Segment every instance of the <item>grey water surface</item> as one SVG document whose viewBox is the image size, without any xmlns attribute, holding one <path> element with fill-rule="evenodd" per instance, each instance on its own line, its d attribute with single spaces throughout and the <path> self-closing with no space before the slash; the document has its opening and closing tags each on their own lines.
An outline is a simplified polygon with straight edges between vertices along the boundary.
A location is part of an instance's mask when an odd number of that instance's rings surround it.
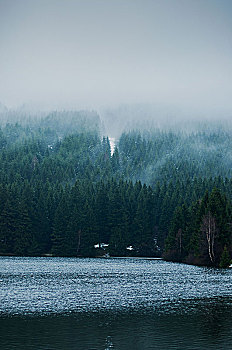
<svg viewBox="0 0 232 350">
<path fill-rule="evenodd" d="M 192 266 L 149 259 L 121 259 L 39 258 L 0 257 L 0 348 L 5 350 L 22 349 L 58 349 L 96 350 L 107 349 L 142 349 L 179 349 L 232 349 L 232 269 L 224 270 Z"/>
</svg>

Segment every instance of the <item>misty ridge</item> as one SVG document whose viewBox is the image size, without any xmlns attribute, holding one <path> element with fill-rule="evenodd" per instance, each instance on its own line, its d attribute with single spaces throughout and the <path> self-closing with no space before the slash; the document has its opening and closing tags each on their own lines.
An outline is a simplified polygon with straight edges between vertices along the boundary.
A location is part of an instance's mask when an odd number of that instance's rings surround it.
<svg viewBox="0 0 232 350">
<path fill-rule="evenodd" d="M 187 178 L 202 177 L 230 177 L 232 169 L 232 124 L 229 118 L 221 119 L 213 118 L 187 117 L 183 115 L 177 116 L 176 113 L 167 112 L 149 105 L 122 105 L 116 108 L 105 109 L 100 112 L 83 110 L 79 111 L 74 110 L 52 111 L 30 111 L 25 105 L 16 110 L 8 109 L 1 104 L 0 113 L 1 126 L 4 137 L 3 149 L 38 138 L 38 132 L 43 132 L 43 141 L 55 155 L 56 146 L 66 142 L 70 135 L 85 133 L 94 133 L 98 141 L 96 147 L 88 154 L 88 158 L 94 167 L 97 154 L 101 151 L 101 147 L 110 147 L 109 156 L 113 161 L 117 157 L 118 168 L 117 173 L 112 175 L 122 176 L 133 181 L 141 180 L 141 182 L 154 186 L 156 182 L 173 181 L 177 176 L 179 181 L 183 181 Z M 108 146 L 103 145 L 108 142 Z"/>
</svg>

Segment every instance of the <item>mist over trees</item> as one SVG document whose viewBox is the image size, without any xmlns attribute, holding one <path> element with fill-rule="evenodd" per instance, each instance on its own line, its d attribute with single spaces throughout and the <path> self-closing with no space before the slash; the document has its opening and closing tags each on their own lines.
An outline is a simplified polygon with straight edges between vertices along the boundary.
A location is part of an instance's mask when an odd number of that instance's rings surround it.
<svg viewBox="0 0 232 350">
<path fill-rule="evenodd" d="M 59 256 L 96 256 L 108 253 L 113 256 L 147 256 L 158 257 L 163 254 L 165 259 L 202 265 L 229 266 L 232 250 L 231 242 L 232 156 L 232 129 L 223 123 L 195 123 L 191 129 L 180 123 L 174 127 L 147 127 L 145 122 L 142 128 L 138 129 L 138 124 L 134 124 L 134 130 L 127 130 L 118 135 L 114 152 L 111 152 L 110 140 L 105 132 L 108 128 L 96 112 L 78 111 L 71 111 L 31 114 L 1 110 L 0 148 L 0 254 L 33 255 L 53 254 Z M 106 248 L 100 248 L 103 242 Z"/>
</svg>

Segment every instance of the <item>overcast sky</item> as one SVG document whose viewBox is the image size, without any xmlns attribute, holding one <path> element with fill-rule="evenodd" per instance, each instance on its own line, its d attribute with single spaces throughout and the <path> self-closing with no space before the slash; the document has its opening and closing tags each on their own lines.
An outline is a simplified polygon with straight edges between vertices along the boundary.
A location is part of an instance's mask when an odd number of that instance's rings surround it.
<svg viewBox="0 0 232 350">
<path fill-rule="evenodd" d="M 9 107 L 15 107 L 24 103 L 49 108 L 92 108 L 123 103 L 148 103 L 183 106 L 232 111 L 232 0 L 0 0 L 0 101 Z"/>
</svg>

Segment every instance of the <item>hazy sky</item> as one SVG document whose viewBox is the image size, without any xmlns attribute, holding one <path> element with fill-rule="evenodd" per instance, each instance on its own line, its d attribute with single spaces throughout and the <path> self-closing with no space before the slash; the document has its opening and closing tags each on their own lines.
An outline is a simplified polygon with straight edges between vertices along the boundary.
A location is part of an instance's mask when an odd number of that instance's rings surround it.
<svg viewBox="0 0 232 350">
<path fill-rule="evenodd" d="M 15 107 L 25 102 L 37 106 L 57 108 L 95 108 L 99 106 L 121 103 L 153 103 L 182 106 L 191 106 L 205 109 L 232 110 L 232 0 L 0 0 L 0 101 L 10 107 Z"/>
</svg>

